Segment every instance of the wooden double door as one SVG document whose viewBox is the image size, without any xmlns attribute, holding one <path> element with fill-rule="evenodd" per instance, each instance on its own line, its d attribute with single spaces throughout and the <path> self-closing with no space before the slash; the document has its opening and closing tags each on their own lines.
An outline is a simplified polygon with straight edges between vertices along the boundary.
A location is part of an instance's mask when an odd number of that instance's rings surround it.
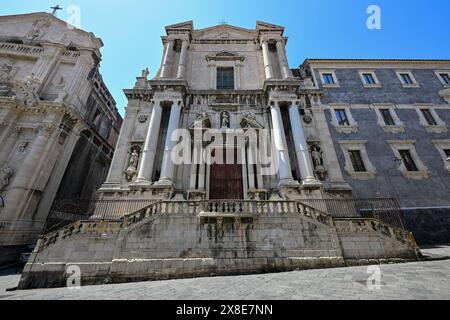
<svg viewBox="0 0 450 320">
<path fill-rule="evenodd" d="M 209 199 L 244 199 L 243 185 L 242 164 L 239 164 L 237 160 L 237 150 L 234 150 L 234 160 L 232 164 L 226 164 L 225 159 L 225 149 L 223 152 L 224 160 L 220 163 L 215 163 L 210 165 L 210 176 Z"/>
</svg>

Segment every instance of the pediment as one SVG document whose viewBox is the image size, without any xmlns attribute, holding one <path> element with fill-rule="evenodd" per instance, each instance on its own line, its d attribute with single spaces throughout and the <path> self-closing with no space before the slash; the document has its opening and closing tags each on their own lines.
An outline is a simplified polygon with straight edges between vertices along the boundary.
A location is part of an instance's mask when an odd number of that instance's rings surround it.
<svg viewBox="0 0 450 320">
<path fill-rule="evenodd" d="M 249 40 L 255 38 L 255 33 L 251 30 L 229 25 L 225 24 L 214 26 L 209 28 L 197 30 L 195 33 L 195 38 L 199 40 Z"/>
<path fill-rule="evenodd" d="M 244 61 L 245 59 L 245 57 L 236 53 L 229 51 L 221 51 L 214 54 L 206 56 L 207 61 L 215 60 L 216 61 L 226 61 L 235 60 Z"/>
<path fill-rule="evenodd" d="M 168 31 L 171 30 L 193 30 L 193 21 L 191 20 L 189 21 L 183 22 L 167 26 L 164 28 Z"/>
<path fill-rule="evenodd" d="M 249 113 L 243 116 L 240 123 L 242 129 L 264 129 L 264 126 L 258 122 L 253 114 Z"/>
</svg>

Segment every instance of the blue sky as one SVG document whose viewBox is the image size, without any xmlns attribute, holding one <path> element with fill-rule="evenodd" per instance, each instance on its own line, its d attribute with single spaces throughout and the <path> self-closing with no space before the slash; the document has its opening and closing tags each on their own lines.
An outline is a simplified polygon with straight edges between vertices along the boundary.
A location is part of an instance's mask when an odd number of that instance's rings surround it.
<svg viewBox="0 0 450 320">
<path fill-rule="evenodd" d="M 263 0 L 148 0 L 129 0 L 125 1 L 113 0 L 0 0 L 0 14 L 4 15 L 43 11 L 50 11 L 49 7 L 59 3 L 65 10 L 71 5 L 78 5 L 81 10 L 81 28 L 93 32 L 104 41 L 103 56 L 101 71 L 105 81 L 117 102 L 119 110 L 123 114 L 126 101 L 121 89 L 131 88 L 143 68 L 149 67 L 152 77 L 157 70 L 161 61 L 162 47 L 160 36 L 165 33 L 164 26 L 192 19 L 196 28 L 203 28 L 218 24 L 222 21 L 245 28 L 254 28 L 256 19 L 285 26 L 285 35 L 289 37 L 287 51 L 290 67 L 297 67 L 306 58 L 395 58 L 450 59 L 450 24 L 447 19 L 450 8 L 449 0 L 317 0 L 289 0 L 285 1 Z M 367 7 L 373 4 L 381 8 L 382 30 L 370 30 L 366 27 Z M 65 20 L 70 14 L 64 10 L 58 13 L 58 17 Z"/>
</svg>

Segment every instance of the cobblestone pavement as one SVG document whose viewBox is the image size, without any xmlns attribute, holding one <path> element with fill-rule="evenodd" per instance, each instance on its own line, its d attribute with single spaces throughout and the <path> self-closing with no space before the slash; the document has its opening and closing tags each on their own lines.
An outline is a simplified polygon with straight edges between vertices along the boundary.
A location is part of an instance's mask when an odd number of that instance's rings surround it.
<svg viewBox="0 0 450 320">
<path fill-rule="evenodd" d="M 5 288 L 17 286 L 19 275 L 12 275 L 0 276 L 0 299 L 86 299 L 90 300 L 111 299 L 166 299 L 170 300 L 183 299 L 227 300 L 232 299 L 267 299 L 271 300 L 284 299 L 443 299 L 450 300 L 450 260 L 441 260 L 400 264 L 381 265 L 381 282 L 380 289 L 369 289 L 367 285 L 368 273 L 367 267 L 359 267 L 313 270 L 309 270 L 284 273 L 189 279 L 107 285 L 83 287 L 77 290 L 63 288 L 5 292 Z"/>
</svg>

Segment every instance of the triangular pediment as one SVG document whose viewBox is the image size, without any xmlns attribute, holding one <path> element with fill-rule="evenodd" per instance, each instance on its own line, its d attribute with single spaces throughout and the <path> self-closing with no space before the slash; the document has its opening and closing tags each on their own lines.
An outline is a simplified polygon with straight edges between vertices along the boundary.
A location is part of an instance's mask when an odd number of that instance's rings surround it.
<svg viewBox="0 0 450 320">
<path fill-rule="evenodd" d="M 209 55 L 206 57 L 208 61 L 213 60 L 237 60 L 244 61 L 245 59 L 245 57 L 236 53 L 229 51 L 220 51 L 216 53 L 215 54 Z"/>
<path fill-rule="evenodd" d="M 282 26 L 276 25 L 261 21 L 257 21 L 256 26 L 256 30 L 258 34 L 258 35 L 262 32 L 277 32 L 281 35 L 283 35 L 284 31 L 284 27 Z"/>
<path fill-rule="evenodd" d="M 223 25 L 219 25 L 203 29 L 197 30 L 195 32 L 195 38 L 201 40 L 247 40 L 255 38 L 255 34 L 253 30 L 238 27 L 225 24 L 221 24 Z"/>
<path fill-rule="evenodd" d="M 193 30 L 193 21 L 191 20 L 189 21 L 187 21 L 171 25 L 165 27 L 166 30 Z"/>
</svg>

